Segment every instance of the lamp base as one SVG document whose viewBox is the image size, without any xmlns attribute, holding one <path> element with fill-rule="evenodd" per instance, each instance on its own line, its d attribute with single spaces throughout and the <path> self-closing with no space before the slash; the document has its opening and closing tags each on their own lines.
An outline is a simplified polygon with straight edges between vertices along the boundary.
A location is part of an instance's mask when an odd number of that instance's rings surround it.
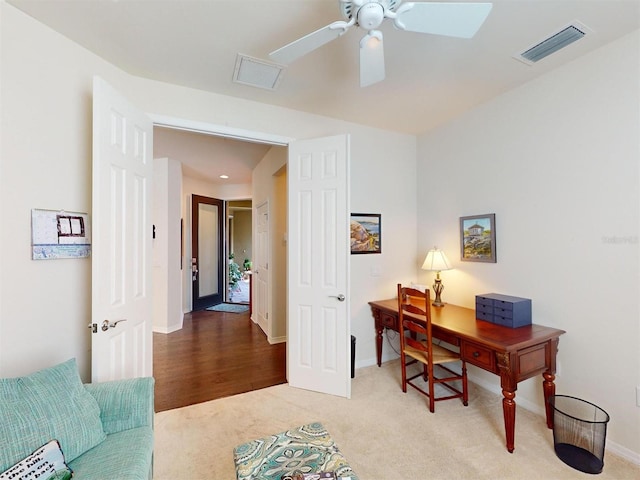
<svg viewBox="0 0 640 480">
<path fill-rule="evenodd" d="M 433 289 L 436 295 L 435 299 L 432 303 L 432 305 L 437 307 L 441 307 L 445 306 L 441 299 L 441 294 L 444 288 L 444 286 L 441 282 L 441 280 L 437 274 L 437 277 L 433 286 Z"/>
</svg>

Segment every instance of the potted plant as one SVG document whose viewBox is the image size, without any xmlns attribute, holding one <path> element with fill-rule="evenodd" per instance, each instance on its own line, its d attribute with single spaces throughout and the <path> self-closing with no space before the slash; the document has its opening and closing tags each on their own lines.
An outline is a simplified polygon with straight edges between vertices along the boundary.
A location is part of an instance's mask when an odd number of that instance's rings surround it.
<svg viewBox="0 0 640 480">
<path fill-rule="evenodd" d="M 239 282 L 242 278 L 242 273 L 238 264 L 234 262 L 234 254 L 230 254 L 229 257 L 228 273 L 229 287 L 230 291 L 235 290 Z"/>
</svg>

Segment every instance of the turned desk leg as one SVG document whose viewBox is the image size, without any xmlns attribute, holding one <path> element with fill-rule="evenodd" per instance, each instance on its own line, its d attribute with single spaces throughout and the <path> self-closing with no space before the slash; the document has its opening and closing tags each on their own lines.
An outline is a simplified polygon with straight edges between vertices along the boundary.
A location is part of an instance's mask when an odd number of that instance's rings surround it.
<svg viewBox="0 0 640 480">
<path fill-rule="evenodd" d="M 544 379 L 543 384 L 543 390 L 545 406 L 546 418 L 547 425 L 549 429 L 552 429 L 554 425 L 553 407 L 550 401 L 555 395 L 555 375 L 548 371 L 542 374 Z"/>
<path fill-rule="evenodd" d="M 549 358 L 548 369 L 543 374 L 543 389 L 545 409 L 547 425 L 549 429 L 552 429 L 554 425 L 554 421 L 553 404 L 549 402 L 555 395 L 555 383 L 556 361 L 559 343 L 559 338 L 556 338 L 549 341 Z"/>
<path fill-rule="evenodd" d="M 381 365 L 382 348 L 383 340 L 383 333 L 384 329 L 385 328 L 376 326 L 376 346 L 377 364 L 379 368 Z"/>
<path fill-rule="evenodd" d="M 515 392 L 512 391 L 502 390 L 503 396 L 503 411 L 505 427 L 506 441 L 506 446 L 509 453 L 513 453 L 515 446 L 515 419 L 516 413 Z"/>
<path fill-rule="evenodd" d="M 503 398 L 503 413 L 505 426 L 506 446 L 509 453 L 513 453 L 515 446 L 515 428 L 516 406 L 515 400 L 517 385 L 517 381 L 511 366 L 513 362 L 510 353 L 497 353 L 496 356 L 500 373 Z"/>
<path fill-rule="evenodd" d="M 372 314 L 374 318 L 375 323 L 376 335 L 376 348 L 377 364 L 379 368 L 381 365 L 383 337 L 384 326 L 382 325 L 381 318 L 381 313 L 379 309 L 372 307 Z"/>
</svg>

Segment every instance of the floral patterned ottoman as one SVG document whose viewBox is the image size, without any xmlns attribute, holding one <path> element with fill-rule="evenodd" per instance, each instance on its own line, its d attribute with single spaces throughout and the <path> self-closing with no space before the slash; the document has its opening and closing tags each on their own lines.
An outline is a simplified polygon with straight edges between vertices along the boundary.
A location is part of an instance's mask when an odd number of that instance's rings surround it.
<svg viewBox="0 0 640 480">
<path fill-rule="evenodd" d="M 281 480 L 283 476 L 290 476 L 302 473 L 327 472 L 335 472 L 336 478 L 344 480 L 358 480 L 331 437 L 322 424 L 316 422 L 289 430 L 279 434 L 256 440 L 237 446 L 234 450 L 234 459 L 236 467 L 237 480 Z"/>
</svg>

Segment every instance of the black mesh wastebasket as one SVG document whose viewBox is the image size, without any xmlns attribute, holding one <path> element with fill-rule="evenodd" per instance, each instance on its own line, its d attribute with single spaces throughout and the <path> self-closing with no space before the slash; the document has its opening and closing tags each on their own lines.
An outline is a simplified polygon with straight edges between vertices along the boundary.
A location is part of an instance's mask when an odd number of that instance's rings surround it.
<svg viewBox="0 0 640 480">
<path fill-rule="evenodd" d="M 566 464 L 585 473 L 596 474 L 600 473 L 603 468 L 607 424 L 610 418 L 608 414 L 599 407 L 589 402 L 571 396 L 555 395 L 549 399 L 554 411 L 553 419 L 554 423 L 553 429 L 554 447 L 557 456 Z"/>
</svg>

